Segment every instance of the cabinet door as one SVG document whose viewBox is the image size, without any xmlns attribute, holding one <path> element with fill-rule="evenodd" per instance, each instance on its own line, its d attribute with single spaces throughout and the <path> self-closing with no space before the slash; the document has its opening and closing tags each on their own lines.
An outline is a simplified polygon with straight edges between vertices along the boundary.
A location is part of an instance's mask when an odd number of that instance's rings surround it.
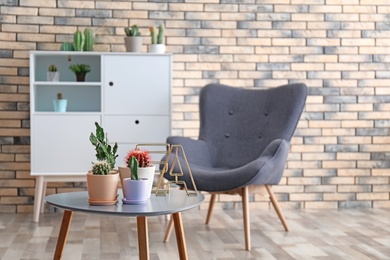
<svg viewBox="0 0 390 260">
<path fill-rule="evenodd" d="M 137 114 L 141 115 L 152 114 L 158 115 L 170 113 L 170 91 L 171 65 L 170 56 L 166 55 L 105 55 L 103 59 L 104 87 L 104 112 L 111 114 Z"/>
<path fill-rule="evenodd" d="M 86 172 L 91 168 L 91 164 L 95 159 L 95 151 L 94 146 L 90 143 L 89 138 L 90 133 L 95 131 L 95 122 L 100 122 L 100 115 L 70 115 L 68 114 L 54 115 L 45 114 L 47 115 L 34 115 L 32 128 L 31 159 L 32 176 L 35 173 L 50 173 L 54 175 L 57 173 L 75 173 Z"/>
</svg>

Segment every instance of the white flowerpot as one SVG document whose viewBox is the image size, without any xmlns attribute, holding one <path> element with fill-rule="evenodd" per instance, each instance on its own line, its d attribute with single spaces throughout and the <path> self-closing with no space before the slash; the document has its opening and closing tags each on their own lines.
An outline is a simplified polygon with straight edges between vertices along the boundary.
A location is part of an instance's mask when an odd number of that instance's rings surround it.
<svg viewBox="0 0 390 260">
<path fill-rule="evenodd" d="M 67 108 L 67 99 L 54 99 L 53 101 L 54 111 L 57 112 L 66 112 Z"/>
<path fill-rule="evenodd" d="M 165 53 L 166 48 L 165 44 L 153 44 L 149 45 L 149 53 L 157 53 L 161 54 Z"/>
<path fill-rule="evenodd" d="M 126 51 L 129 52 L 141 52 L 142 46 L 142 37 L 138 36 L 129 36 L 124 38 L 125 42 Z"/>
<path fill-rule="evenodd" d="M 141 180 L 141 178 L 148 179 L 148 197 L 149 199 L 152 191 L 152 190 L 154 178 L 155 172 L 155 166 L 152 166 L 148 167 L 139 167 L 138 170 L 138 176 Z"/>
<path fill-rule="evenodd" d="M 49 71 L 47 73 L 47 81 L 51 81 L 58 82 L 59 80 L 59 74 L 58 70 L 57 72 L 53 72 Z"/>
</svg>

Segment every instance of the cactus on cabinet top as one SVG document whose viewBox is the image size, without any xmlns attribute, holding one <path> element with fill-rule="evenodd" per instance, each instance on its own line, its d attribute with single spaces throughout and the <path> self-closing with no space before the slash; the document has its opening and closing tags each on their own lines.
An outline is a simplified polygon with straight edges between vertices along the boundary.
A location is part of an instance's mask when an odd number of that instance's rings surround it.
<svg viewBox="0 0 390 260">
<path fill-rule="evenodd" d="M 73 39 L 73 44 L 75 51 L 83 51 L 85 42 L 85 37 L 83 33 L 81 31 L 77 30 L 74 34 Z"/>
<path fill-rule="evenodd" d="M 74 47 L 72 42 L 63 42 L 60 47 L 60 50 L 63 51 L 74 51 Z"/>
<path fill-rule="evenodd" d="M 131 28 L 126 27 L 124 30 L 127 36 L 141 36 L 141 32 L 140 34 L 139 29 L 137 25 L 133 25 L 132 27 L 131 25 Z"/>
<path fill-rule="evenodd" d="M 93 51 L 93 46 L 95 42 L 95 38 L 93 30 L 89 28 L 86 28 L 84 31 L 84 36 L 85 40 L 84 47 L 84 51 Z"/>
<path fill-rule="evenodd" d="M 151 33 L 151 43 L 154 44 L 164 44 L 164 39 L 165 29 L 163 24 L 159 24 L 161 25 L 158 28 L 158 33 L 156 33 L 156 28 L 153 26 L 152 25 L 149 29 Z"/>
</svg>

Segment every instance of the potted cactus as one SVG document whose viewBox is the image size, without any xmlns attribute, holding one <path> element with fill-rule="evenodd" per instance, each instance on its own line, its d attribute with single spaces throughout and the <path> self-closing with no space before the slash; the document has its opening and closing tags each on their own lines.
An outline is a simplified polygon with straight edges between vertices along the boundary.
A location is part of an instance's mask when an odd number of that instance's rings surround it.
<svg viewBox="0 0 390 260">
<path fill-rule="evenodd" d="M 67 106 L 67 99 L 63 99 L 62 93 L 60 92 L 58 92 L 57 95 L 57 99 L 54 99 L 53 101 L 54 111 L 57 112 L 66 112 Z"/>
<path fill-rule="evenodd" d="M 147 185 L 147 191 L 148 195 L 147 198 L 151 198 L 150 197 L 152 190 L 155 172 L 155 166 L 151 164 L 151 158 L 149 152 L 145 150 L 141 150 L 137 148 L 128 152 L 125 159 L 126 166 L 119 166 L 119 172 L 122 186 L 124 189 L 125 185 L 124 180 L 127 178 L 136 179 L 134 180 L 141 179 L 147 179 L 148 184 Z M 136 161 L 132 161 L 132 157 L 136 159 L 137 164 L 132 167 L 132 163 Z"/>
<path fill-rule="evenodd" d="M 116 159 L 118 155 L 116 154 L 118 148 L 117 143 L 112 147 L 109 143 L 107 136 L 104 132 L 104 129 L 95 121 L 96 130 L 95 134 L 91 133 L 89 139 L 91 143 L 95 146 L 96 156 L 97 161 L 93 163 L 92 169 L 87 173 L 87 186 L 89 197 L 89 203 L 93 205 L 112 205 L 116 203 L 119 178 L 118 171 L 114 169 Z"/>
<path fill-rule="evenodd" d="M 48 67 L 47 76 L 47 80 L 50 81 L 55 81 L 55 82 L 59 81 L 59 71 L 58 73 L 56 65 L 53 64 Z"/>
<path fill-rule="evenodd" d="M 142 44 L 142 39 L 141 34 L 137 25 L 134 25 L 129 28 L 126 28 L 124 29 L 126 36 L 124 39 L 125 43 L 126 51 L 129 52 L 141 52 Z"/>
<path fill-rule="evenodd" d="M 124 178 L 122 182 L 123 184 L 122 189 L 124 194 L 123 203 L 128 204 L 141 204 L 146 202 L 150 198 L 151 190 L 149 187 L 149 179 L 140 177 L 139 169 L 141 169 L 139 166 L 139 161 L 133 155 L 129 160 L 128 165 L 131 174 L 131 178 Z M 154 170 L 153 175 L 154 177 Z"/>
<path fill-rule="evenodd" d="M 69 68 L 70 70 L 75 73 L 76 77 L 76 81 L 81 82 L 85 81 L 86 74 L 91 71 L 90 66 L 87 64 L 73 64 L 69 66 Z"/>
<path fill-rule="evenodd" d="M 152 53 L 165 53 L 165 40 L 164 36 L 165 32 L 165 29 L 163 24 L 160 24 L 159 28 L 158 26 L 158 33 L 155 31 L 157 31 L 155 27 L 153 26 L 152 25 L 149 29 L 151 34 L 151 44 L 149 47 L 149 52 Z"/>
</svg>

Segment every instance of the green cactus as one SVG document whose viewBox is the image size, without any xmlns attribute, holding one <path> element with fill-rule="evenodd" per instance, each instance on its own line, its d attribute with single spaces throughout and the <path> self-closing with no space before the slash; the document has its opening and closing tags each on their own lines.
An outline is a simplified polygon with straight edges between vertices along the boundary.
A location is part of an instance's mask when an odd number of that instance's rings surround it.
<svg viewBox="0 0 390 260">
<path fill-rule="evenodd" d="M 163 24 L 160 24 L 157 38 L 157 44 L 164 44 L 164 39 L 165 29 Z"/>
<path fill-rule="evenodd" d="M 49 72 L 57 72 L 57 68 L 56 65 L 53 64 L 49 66 L 48 69 Z"/>
<path fill-rule="evenodd" d="M 93 30 L 89 28 L 86 28 L 84 31 L 84 36 L 85 40 L 84 47 L 84 51 L 93 51 L 93 46 L 95 42 L 95 38 Z"/>
<path fill-rule="evenodd" d="M 124 29 L 127 36 L 139 36 L 142 34 L 139 31 L 139 29 L 137 25 L 134 25 L 130 28 L 126 28 Z"/>
<path fill-rule="evenodd" d="M 73 43 L 75 51 L 83 51 L 84 46 L 85 42 L 85 38 L 83 33 L 81 31 L 77 30 L 74 34 L 73 39 Z"/>
<path fill-rule="evenodd" d="M 58 92 L 57 95 L 57 99 L 63 99 L 63 96 L 61 92 Z"/>
<path fill-rule="evenodd" d="M 92 169 L 92 173 L 95 175 L 108 175 L 111 170 L 111 167 L 109 163 L 105 160 L 101 161 L 97 161 L 94 163 L 93 164 Z"/>
<path fill-rule="evenodd" d="M 63 51 L 74 51 L 74 48 L 73 43 L 69 42 L 63 42 L 60 47 L 60 50 Z"/>
<path fill-rule="evenodd" d="M 132 156 L 128 163 L 128 167 L 130 168 L 131 174 L 131 178 L 132 180 L 136 180 L 140 179 L 138 177 L 138 163 L 137 159 L 133 156 Z"/>
<path fill-rule="evenodd" d="M 116 158 L 119 156 L 115 153 L 117 153 L 118 147 L 117 142 L 112 148 L 109 143 L 108 139 L 104 132 L 103 128 L 96 122 L 95 121 L 96 131 L 96 135 L 92 133 L 90 135 L 89 139 L 91 143 L 95 146 L 96 156 L 97 160 L 107 160 L 111 167 L 111 169 L 113 169 L 115 165 Z"/>
<path fill-rule="evenodd" d="M 156 30 L 154 26 L 150 26 L 152 27 L 149 27 L 149 30 L 151 34 L 151 44 L 156 44 L 157 42 L 157 37 Z"/>
</svg>

